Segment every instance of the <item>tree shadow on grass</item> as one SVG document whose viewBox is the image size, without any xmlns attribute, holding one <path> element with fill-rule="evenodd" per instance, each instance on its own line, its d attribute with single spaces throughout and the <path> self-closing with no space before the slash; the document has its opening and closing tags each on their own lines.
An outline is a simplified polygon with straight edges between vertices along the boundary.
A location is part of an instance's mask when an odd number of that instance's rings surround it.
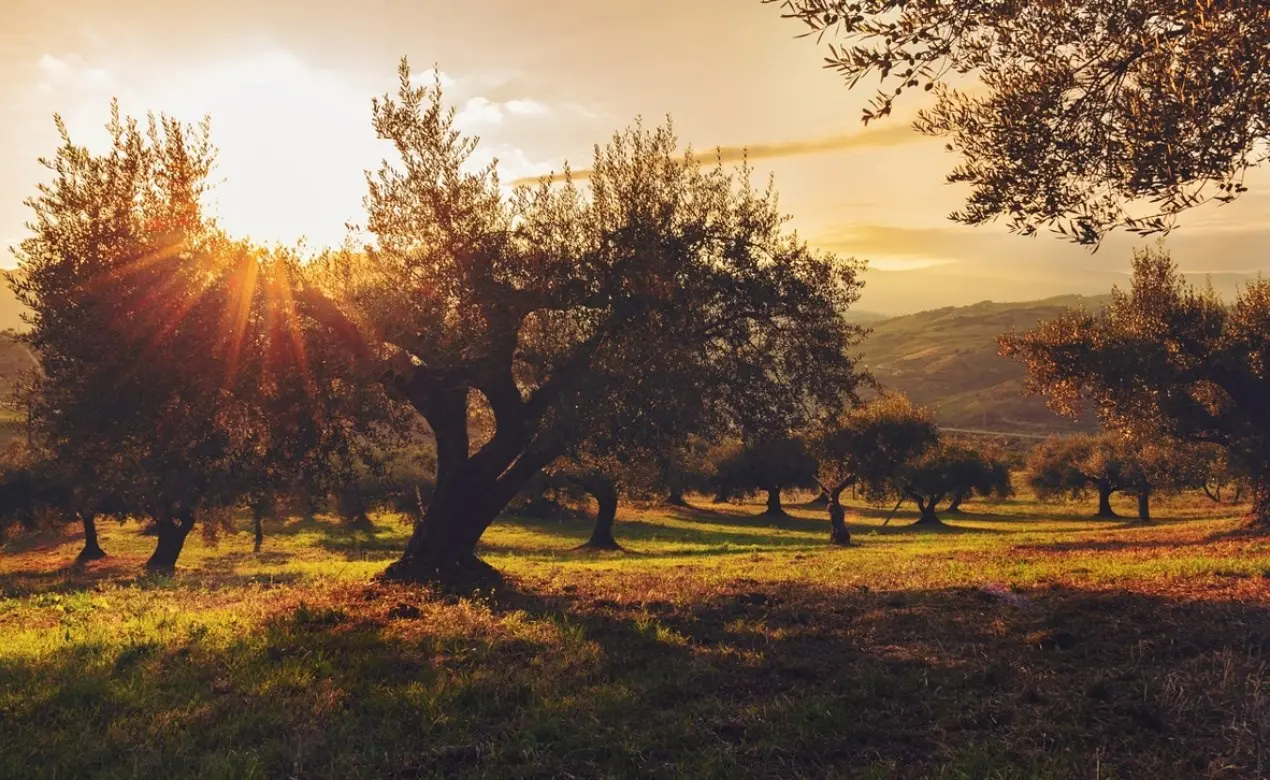
<svg viewBox="0 0 1270 780">
<path fill-rule="evenodd" d="M 1265 603 L 1232 600 L 1184 603 L 1138 594 L 1051 590 L 1006 594 L 974 588 L 867 593 L 787 584 L 725 583 L 697 593 L 624 587 L 620 579 L 547 590 L 516 583 L 487 601 L 440 598 L 425 589 L 377 585 L 350 589 L 317 604 L 284 604 L 227 645 L 180 634 L 124 641 L 62 644 L 43 655 L 0 657 L 7 748 L 0 757 L 0 776 L 160 775 L 178 764 L 194 775 L 285 777 L 555 777 L 672 776 L 757 778 L 775 776 L 998 777 L 1197 777 L 1253 778 L 1262 775 L 1260 747 L 1270 740 L 1270 700 L 1258 687 L 1270 655 L 1270 620 Z"/>
<path fill-rule="evenodd" d="M 305 519 L 292 519 L 282 522 L 275 521 L 266 525 L 266 540 L 271 537 L 294 537 L 302 535 L 316 535 L 314 545 L 320 549 L 339 554 L 349 561 L 377 561 L 390 560 L 399 557 L 405 545 L 401 532 L 385 521 L 373 522 L 368 526 L 354 526 L 335 518 L 323 517 Z"/>
</svg>

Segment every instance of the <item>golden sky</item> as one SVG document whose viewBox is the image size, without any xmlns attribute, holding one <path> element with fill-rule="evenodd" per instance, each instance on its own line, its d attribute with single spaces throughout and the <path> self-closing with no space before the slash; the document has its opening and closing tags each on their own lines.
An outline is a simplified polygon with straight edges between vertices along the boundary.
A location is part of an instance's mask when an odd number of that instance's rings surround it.
<svg viewBox="0 0 1270 780">
<path fill-rule="evenodd" d="M 35 158 L 56 148 L 51 113 L 62 112 L 74 136 L 91 144 L 100 139 L 112 95 L 128 114 L 162 111 L 192 121 L 210 113 L 221 159 L 215 209 L 229 231 L 269 241 L 337 244 L 345 238 L 345 223 L 360 220 L 363 172 L 385 154 L 369 124 L 369 98 L 393 88 L 397 59 L 408 54 L 418 73 L 436 63 L 465 130 L 481 136 L 483 154 L 499 157 L 504 181 L 558 170 L 565 159 L 586 168 L 592 146 L 640 115 L 653 122 L 671 114 L 681 139 L 699 149 L 748 147 L 759 175 L 773 174 L 793 223 L 810 242 L 872 263 L 861 308 L 894 313 L 984 300 L 1019 300 L 1071 292 L 1098 293 L 1123 280 L 1134 238 L 1116 234 L 1096 255 L 1048 236 L 1030 240 L 1009 235 L 1003 226 L 968 228 L 946 220 L 961 192 L 943 182 L 955 158 L 896 119 L 863 129 L 858 113 L 867 91 L 848 92 L 837 76 L 820 68 L 820 51 L 759 0 L 357 0 L 222 0 L 214 4 L 168 0 L 3 0 L 5 20 L 0 29 L 0 246 L 21 240 L 26 198 L 44 175 Z M 1250 179 L 1252 191 L 1236 204 L 1193 211 L 1168 243 L 1184 269 L 1197 272 L 1252 273 L 1270 265 L 1270 174 L 1263 169 Z"/>
</svg>

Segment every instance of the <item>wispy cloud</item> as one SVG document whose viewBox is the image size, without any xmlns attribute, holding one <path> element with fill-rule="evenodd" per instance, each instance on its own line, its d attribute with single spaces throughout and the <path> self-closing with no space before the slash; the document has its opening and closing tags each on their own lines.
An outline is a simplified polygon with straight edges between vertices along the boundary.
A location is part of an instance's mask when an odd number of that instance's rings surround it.
<svg viewBox="0 0 1270 780">
<path fill-rule="evenodd" d="M 717 160 L 723 163 L 733 163 L 745 160 L 753 161 L 897 146 L 925 140 L 905 123 L 895 123 L 886 126 L 862 131 L 819 138 L 755 144 L 746 146 L 720 146 L 708 152 L 698 152 L 698 157 L 704 160 Z M 579 181 L 588 179 L 593 171 L 589 169 L 571 171 L 572 180 Z M 518 185 L 530 185 L 539 183 L 539 178 L 526 178 L 513 182 Z M 555 173 L 546 178 L 551 182 L 562 182 L 567 177 L 562 173 Z"/>
</svg>

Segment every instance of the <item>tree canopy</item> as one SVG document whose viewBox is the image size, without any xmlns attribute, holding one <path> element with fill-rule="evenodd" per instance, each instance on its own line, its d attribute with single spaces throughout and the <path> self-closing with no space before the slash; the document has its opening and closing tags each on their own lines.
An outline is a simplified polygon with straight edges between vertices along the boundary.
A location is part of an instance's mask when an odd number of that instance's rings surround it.
<svg viewBox="0 0 1270 780">
<path fill-rule="evenodd" d="M 766 407 L 773 417 L 807 404 L 838 405 L 854 388 L 857 371 L 846 353 L 862 333 L 842 318 L 860 288 L 857 264 L 812 251 L 785 227 L 773 193 L 751 187 L 748 173 L 703 165 L 689 153 L 679 153 L 672 129 L 631 127 L 596 151 L 589 180 L 517 188 L 505 196 L 494 165 L 477 169 L 469 164 L 477 142 L 456 130 L 438 84 L 417 85 L 403 61 L 397 94 L 374 101 L 374 127 L 396 154 L 369 178 L 367 230 L 373 239 L 365 251 L 329 257 L 344 281 L 338 294 L 392 365 L 385 381 L 426 419 L 435 436 L 438 462 L 436 492 L 401 561 L 390 568 L 390 576 L 443 579 L 490 575 L 472 551 L 488 524 L 527 481 L 586 435 L 580 428 L 620 392 L 633 393 L 633 409 L 654 402 L 642 394 L 641 373 L 663 364 L 693 367 L 677 393 L 711 398 L 742 388 L 771 388 Z M 489 407 L 496 426 L 490 439 L 477 447 L 468 438 L 469 402 Z"/>
<path fill-rule="evenodd" d="M 970 196 L 953 218 L 974 225 L 1004 217 L 1012 229 L 1028 235 L 1048 226 L 1081 243 L 1096 244 L 1117 225 L 1142 235 L 1169 230 L 1177 213 L 1206 201 L 1229 201 L 1243 192 L 1245 171 L 1265 161 L 1270 131 L 1270 6 L 1261 0 L 1064 0 L 1049 2 L 1014 0 L 767 0 L 780 3 L 786 16 L 801 20 L 818 39 L 831 39 L 826 66 L 842 73 L 852 88 L 869 76 L 879 76 L 882 85 L 863 115 L 866 122 L 889 115 L 907 91 L 933 91 L 935 104 L 918 115 L 917 130 L 945 138 L 962 159 L 948 180 L 970 185 Z"/>
<path fill-rule="evenodd" d="M 305 301 L 310 297 L 295 258 L 228 239 L 202 211 L 215 156 L 206 124 L 193 128 L 166 117 L 152 118 L 147 127 L 120 117 L 116 107 L 108 125 L 111 147 L 99 155 L 73 142 L 59 119 L 62 142 L 54 157 L 43 161 L 53 176 L 27 203 L 33 211 L 32 234 L 17 249 L 18 269 L 9 279 L 17 296 L 31 311 L 26 339 L 42 360 L 30 396 L 33 439 L 53 463 L 68 491 L 61 509 L 90 518 L 109 509 L 154 519 L 159 538 L 151 568 L 171 569 L 200 511 L 235 505 L 267 479 L 278 482 L 327 469 L 366 420 L 360 401 L 376 387 L 354 374 L 363 363 L 349 334 L 330 330 Z"/>
<path fill-rule="evenodd" d="M 1004 335 L 1000 341 L 1002 354 L 1025 362 L 1030 390 L 1045 394 L 1051 407 L 1062 413 L 1077 414 L 1085 402 L 1091 402 L 1112 426 L 1145 434 L 1222 446 L 1240 472 L 1249 474 L 1254 500 L 1251 518 L 1260 527 L 1270 527 L 1270 407 L 1264 400 L 1270 396 L 1270 280 L 1250 281 L 1230 305 L 1210 290 L 1197 290 L 1186 283 L 1166 253 L 1155 248 L 1135 254 L 1131 291 L 1115 291 L 1110 305 L 1102 312 L 1072 311 L 1029 332 Z"/>
<path fill-rule="evenodd" d="M 887 394 L 865 405 L 854 408 L 826 422 L 811 439 L 811 451 L 818 460 L 817 479 L 828 497 L 831 522 L 831 541 L 840 544 L 850 543 L 840 499 L 842 492 L 854 486 L 871 498 L 887 495 L 891 481 L 903 466 L 919 457 L 938 443 L 939 431 L 928 411 L 913 406 L 906 397 L 898 394 Z"/>
</svg>

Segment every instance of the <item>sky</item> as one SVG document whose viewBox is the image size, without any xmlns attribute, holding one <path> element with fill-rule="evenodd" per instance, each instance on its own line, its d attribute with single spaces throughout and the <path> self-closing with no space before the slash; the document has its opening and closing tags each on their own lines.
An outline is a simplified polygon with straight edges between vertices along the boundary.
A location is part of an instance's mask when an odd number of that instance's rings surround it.
<svg viewBox="0 0 1270 780">
<path fill-rule="evenodd" d="M 681 140 L 699 150 L 748 148 L 757 176 L 772 175 L 794 228 L 812 245 L 870 261 L 860 308 L 891 314 L 987 300 L 1026 300 L 1068 293 L 1099 294 L 1124 281 L 1136 237 L 1115 233 L 1096 254 L 1048 235 L 1026 238 L 1010 235 L 1003 225 L 964 227 L 946 219 L 966 192 L 943 181 L 956 160 L 938 141 L 913 133 L 905 121 L 920 105 L 899 106 L 897 117 L 863 128 L 858 117 L 870 90 L 847 91 L 839 76 L 821 67 L 823 52 L 773 6 L 754 0 L 450 0 L 229 0 L 198 4 L 179 0 L 6 0 L 0 38 L 0 248 L 24 237 L 25 199 L 47 175 L 36 160 L 57 148 L 53 112 L 62 114 L 74 139 L 90 146 L 101 144 L 112 96 L 129 115 L 160 111 L 192 122 L 210 114 L 213 140 L 220 149 L 214 210 L 228 231 L 260 240 L 317 247 L 339 244 L 361 217 L 364 176 L 387 153 L 370 126 L 370 98 L 394 89 L 398 58 L 407 55 L 420 77 L 435 66 L 464 131 L 480 136 L 483 159 L 498 158 L 503 181 L 548 174 L 568 160 L 576 169 L 588 167 L 592 147 L 639 117 L 654 123 L 670 115 Z M 1249 178 L 1250 192 L 1234 204 L 1189 212 L 1167 243 L 1182 269 L 1199 274 L 1255 274 L 1270 264 L 1270 169 Z"/>
</svg>

